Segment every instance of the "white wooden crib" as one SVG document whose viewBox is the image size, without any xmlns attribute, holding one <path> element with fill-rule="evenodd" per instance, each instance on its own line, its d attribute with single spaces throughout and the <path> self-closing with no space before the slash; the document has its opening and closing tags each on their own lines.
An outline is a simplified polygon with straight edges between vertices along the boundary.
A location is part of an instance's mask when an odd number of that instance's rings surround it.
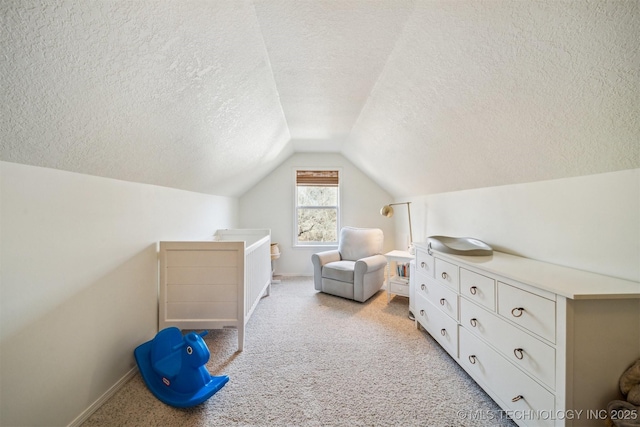
<svg viewBox="0 0 640 427">
<path fill-rule="evenodd" d="M 182 329 L 205 329 L 238 328 L 238 348 L 241 352 L 244 346 L 245 326 L 261 298 L 270 293 L 271 279 L 270 229 L 231 229 L 218 231 L 210 241 L 159 241 L 160 288 L 159 293 L 159 331 L 172 325 Z"/>
</svg>

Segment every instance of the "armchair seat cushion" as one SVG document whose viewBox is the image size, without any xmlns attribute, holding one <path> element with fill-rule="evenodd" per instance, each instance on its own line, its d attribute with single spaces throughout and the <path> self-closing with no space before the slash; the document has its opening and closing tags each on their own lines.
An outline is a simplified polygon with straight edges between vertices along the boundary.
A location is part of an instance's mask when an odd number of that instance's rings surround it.
<svg viewBox="0 0 640 427">
<path fill-rule="evenodd" d="M 355 262 L 356 261 L 342 260 L 340 261 L 332 262 L 327 264 L 322 267 L 322 277 L 339 281 L 353 283 L 354 280 Z"/>
</svg>

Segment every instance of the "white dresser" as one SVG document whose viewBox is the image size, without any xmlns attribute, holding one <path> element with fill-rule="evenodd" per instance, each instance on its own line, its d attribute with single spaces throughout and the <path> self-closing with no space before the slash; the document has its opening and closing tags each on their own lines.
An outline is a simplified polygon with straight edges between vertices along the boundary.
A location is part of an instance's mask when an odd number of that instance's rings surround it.
<svg viewBox="0 0 640 427">
<path fill-rule="evenodd" d="M 605 409 L 610 400 L 619 399 L 618 378 L 630 364 L 640 357 L 640 283 L 623 280 L 497 252 L 490 256 L 475 257 L 450 255 L 430 250 L 426 245 L 418 243 L 415 264 L 410 283 L 410 310 L 414 313 L 417 327 L 423 326 L 433 337 L 499 405 L 519 426 L 602 426 L 606 415 Z"/>
</svg>

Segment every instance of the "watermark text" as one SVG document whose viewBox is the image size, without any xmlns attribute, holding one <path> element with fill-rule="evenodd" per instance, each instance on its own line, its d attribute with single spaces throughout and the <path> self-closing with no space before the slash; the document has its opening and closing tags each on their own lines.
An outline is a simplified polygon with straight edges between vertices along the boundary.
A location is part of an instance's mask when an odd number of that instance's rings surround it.
<svg viewBox="0 0 640 427">
<path fill-rule="evenodd" d="M 638 420 L 640 416 L 637 410 L 626 409 L 614 410 L 609 414 L 606 409 L 596 410 L 579 410 L 556 410 L 558 411 L 547 410 L 460 410 L 456 412 L 457 418 L 466 420 L 477 421 L 497 420 L 506 419 L 529 421 L 550 420 L 604 420 L 608 418 L 620 420 Z"/>
</svg>

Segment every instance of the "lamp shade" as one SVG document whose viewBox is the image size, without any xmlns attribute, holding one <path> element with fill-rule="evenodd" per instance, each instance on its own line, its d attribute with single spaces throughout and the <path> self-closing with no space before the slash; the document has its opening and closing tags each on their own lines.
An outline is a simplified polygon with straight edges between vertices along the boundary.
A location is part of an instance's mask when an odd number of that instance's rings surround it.
<svg viewBox="0 0 640 427">
<path fill-rule="evenodd" d="M 391 206 L 387 205 L 386 205 L 382 207 L 380 211 L 380 214 L 388 218 L 393 216 L 394 212 L 393 208 Z"/>
<path fill-rule="evenodd" d="M 412 228 L 411 221 L 411 215 L 410 206 L 411 202 L 401 202 L 397 203 L 393 203 L 383 206 L 380 211 L 380 214 L 388 218 L 392 217 L 394 213 L 394 208 L 393 210 L 392 205 L 400 205 L 405 204 L 407 205 L 408 219 L 409 229 L 410 245 L 412 248 L 413 242 Z"/>
</svg>

